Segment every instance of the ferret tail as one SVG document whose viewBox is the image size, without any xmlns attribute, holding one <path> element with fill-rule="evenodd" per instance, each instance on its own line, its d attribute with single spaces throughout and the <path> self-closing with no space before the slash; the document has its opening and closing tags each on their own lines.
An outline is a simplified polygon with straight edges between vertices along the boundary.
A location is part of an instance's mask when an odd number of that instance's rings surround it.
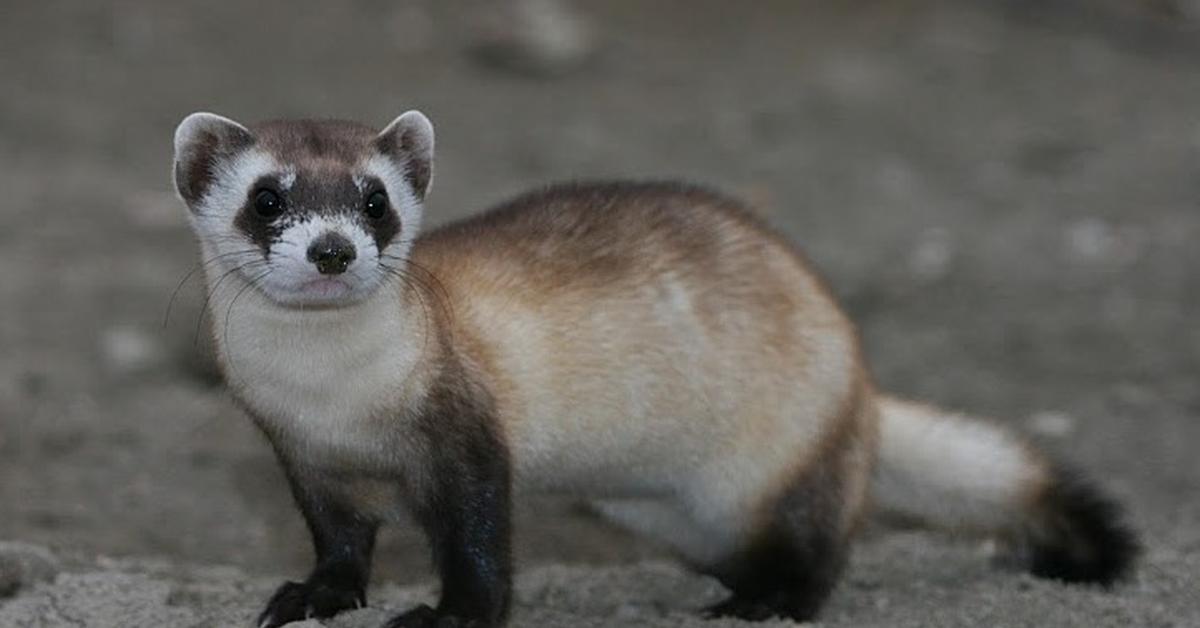
<svg viewBox="0 0 1200 628">
<path fill-rule="evenodd" d="M 1113 583 L 1129 571 L 1139 552 L 1139 545 L 1116 502 L 1083 477 L 1068 470 L 999 424 L 881 395 L 880 400 L 880 457 L 873 484 L 875 504 L 883 513 L 954 532 L 969 532 L 997 536 L 1012 543 L 1015 557 L 1034 575 L 1073 582 Z"/>
</svg>

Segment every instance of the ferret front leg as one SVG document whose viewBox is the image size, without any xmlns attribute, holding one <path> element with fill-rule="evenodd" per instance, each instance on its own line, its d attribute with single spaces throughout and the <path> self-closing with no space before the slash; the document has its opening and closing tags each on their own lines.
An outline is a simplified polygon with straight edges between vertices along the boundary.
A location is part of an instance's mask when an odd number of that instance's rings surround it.
<svg viewBox="0 0 1200 628">
<path fill-rule="evenodd" d="M 508 488 L 477 472 L 461 469 L 439 478 L 438 494 L 432 495 L 426 511 L 420 513 L 419 517 L 428 534 L 442 585 L 441 597 L 436 609 L 423 605 L 394 618 L 386 628 L 462 627 L 485 628 L 501 625 L 506 618 L 511 595 L 510 514 Z"/>
<path fill-rule="evenodd" d="M 416 517 L 428 534 L 442 586 L 441 597 L 436 609 L 424 604 L 392 619 L 385 628 L 454 628 L 458 627 L 489 628 L 502 625 L 507 618 L 512 591 L 511 530 L 511 475 L 507 451 L 488 416 L 475 411 L 471 403 L 437 403 L 439 395 L 435 394 L 434 413 L 428 423 L 431 433 L 430 475 L 415 508 Z M 439 408 L 447 408 L 449 413 L 435 411 Z"/>
<path fill-rule="evenodd" d="M 327 618 L 342 611 L 366 606 L 365 592 L 369 577 L 370 566 L 378 523 L 356 512 L 332 491 L 324 490 L 317 481 L 301 478 L 294 472 L 288 472 L 293 494 L 311 532 L 317 564 L 304 582 L 286 582 L 273 595 L 258 620 L 258 628 L 273 628 L 310 617 Z"/>
</svg>

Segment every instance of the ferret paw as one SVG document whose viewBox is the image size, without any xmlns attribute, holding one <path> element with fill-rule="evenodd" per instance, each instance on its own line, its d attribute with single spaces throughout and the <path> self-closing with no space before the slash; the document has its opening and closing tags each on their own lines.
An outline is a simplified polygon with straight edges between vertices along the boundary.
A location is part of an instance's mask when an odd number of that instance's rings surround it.
<svg viewBox="0 0 1200 628">
<path fill-rule="evenodd" d="M 328 618 L 341 611 L 363 607 L 365 603 L 365 594 L 360 590 L 337 588 L 318 582 L 308 583 L 286 582 L 272 596 L 256 624 L 258 628 L 277 628 L 290 622 L 313 618 Z"/>
<path fill-rule="evenodd" d="M 793 607 L 783 595 L 769 595 L 761 597 L 749 597 L 735 594 L 727 599 L 706 609 L 703 614 L 709 619 L 728 618 L 735 618 L 745 621 L 758 622 L 776 619 L 787 619 L 802 622 L 811 620 L 816 612 L 812 610 Z"/>
<path fill-rule="evenodd" d="M 440 614 L 430 606 L 422 604 L 390 620 L 383 628 L 487 628 L 491 625 L 481 620 L 462 618 L 457 616 Z"/>
<path fill-rule="evenodd" d="M 763 602 L 744 598 L 737 596 L 733 596 L 704 610 L 704 614 L 708 619 L 733 618 L 749 621 L 763 621 L 774 617 L 779 614 L 768 605 Z"/>
</svg>

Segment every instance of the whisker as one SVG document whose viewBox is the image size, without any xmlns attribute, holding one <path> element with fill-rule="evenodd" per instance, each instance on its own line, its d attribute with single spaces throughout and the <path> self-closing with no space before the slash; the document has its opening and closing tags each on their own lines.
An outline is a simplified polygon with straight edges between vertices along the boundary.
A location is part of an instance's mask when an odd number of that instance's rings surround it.
<svg viewBox="0 0 1200 628">
<path fill-rule="evenodd" d="M 245 268 L 250 268 L 262 264 L 269 264 L 268 260 L 253 260 L 237 266 L 227 271 L 218 278 L 209 292 L 197 320 L 197 324 L 193 340 L 193 347 L 197 346 L 203 321 L 213 299 L 216 295 L 224 281 L 231 275 Z"/>
<path fill-rule="evenodd" d="M 379 257 L 400 262 L 405 265 L 403 269 L 397 269 L 416 279 L 416 274 L 410 271 L 419 271 L 421 275 L 421 284 L 436 295 L 443 314 L 447 316 L 453 317 L 453 302 L 445 285 L 432 271 L 414 260 L 383 252 Z"/>
<path fill-rule="evenodd" d="M 248 290 L 255 287 L 259 282 L 276 269 L 269 268 L 248 281 L 235 295 L 227 308 L 223 325 L 222 335 L 224 344 L 228 346 L 229 341 L 228 339 L 229 325 L 234 307 L 238 299 Z M 231 376 L 240 379 L 236 372 L 232 358 L 233 352 L 227 352 L 229 357 L 227 360 Z"/>
<path fill-rule="evenodd" d="M 455 318 L 454 305 L 454 299 L 450 299 L 450 292 L 434 272 L 411 259 L 385 253 L 381 253 L 380 257 L 403 264 L 400 268 L 390 267 L 403 276 L 407 286 L 413 286 L 420 298 L 428 297 L 433 301 L 433 305 L 448 322 Z M 447 334 L 449 342 L 454 342 L 454 325 L 447 324 L 437 331 Z"/>
<path fill-rule="evenodd" d="M 430 312 L 428 303 L 423 292 L 413 280 L 403 274 L 399 269 L 386 265 L 381 262 L 380 266 L 390 276 L 398 279 L 401 286 L 407 288 L 415 295 L 422 310 L 424 335 L 422 345 L 422 357 L 427 349 L 430 332 Z"/>
<path fill-rule="evenodd" d="M 417 264 L 413 264 L 409 259 L 409 264 L 399 269 L 412 283 L 422 287 L 438 309 L 442 317 L 448 321 L 454 320 L 455 314 L 453 310 L 453 304 L 448 291 L 439 279 L 432 272 Z M 453 324 L 447 324 L 443 331 L 449 335 L 449 341 L 453 343 Z M 422 275 L 412 272 L 414 270 L 422 271 Z"/>
<path fill-rule="evenodd" d="M 198 263 L 194 264 L 192 268 L 180 281 L 172 292 L 166 308 L 163 320 L 163 329 L 167 327 L 174 304 L 181 290 L 188 280 L 192 278 L 197 272 L 222 259 L 233 256 L 251 254 L 258 252 L 252 249 L 250 250 L 234 251 L 216 255 L 211 258 Z"/>
</svg>

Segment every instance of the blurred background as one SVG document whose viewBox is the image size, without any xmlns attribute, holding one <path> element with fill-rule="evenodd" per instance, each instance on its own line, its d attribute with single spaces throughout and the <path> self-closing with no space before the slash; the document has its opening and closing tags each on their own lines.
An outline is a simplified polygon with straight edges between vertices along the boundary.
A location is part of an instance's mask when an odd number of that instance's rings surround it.
<svg viewBox="0 0 1200 628">
<path fill-rule="evenodd" d="M 984 0 L 766 1 L 355 0 L 343 2 L 77 1 L 7 2 L 0 9 L 0 539 L 27 541 L 77 555 L 146 556 L 189 563 L 230 564 L 262 577 L 300 576 L 309 564 L 308 540 L 268 446 L 222 391 L 206 356 L 196 251 L 169 180 L 172 129 L 190 111 L 210 110 L 245 122 L 291 116 L 350 118 L 381 126 L 407 108 L 423 109 L 438 127 L 437 176 L 427 210 L 428 225 L 468 215 L 530 186 L 572 177 L 684 178 L 712 184 L 750 201 L 810 255 L 861 326 L 866 349 L 882 388 L 1007 420 L 1092 473 L 1126 502 L 1147 538 L 1150 565 L 1139 587 L 1119 594 L 1146 604 L 1128 617 L 1177 620 L 1180 589 L 1164 592 L 1162 582 L 1188 581 L 1200 573 L 1200 183 L 1200 4 L 1192 0 Z M 550 500 L 525 505 L 520 526 L 520 563 L 623 563 L 662 556 L 659 550 L 603 526 L 568 505 Z M 927 538 L 899 549 L 867 539 L 853 580 L 892 569 L 905 581 L 941 572 L 949 582 L 991 577 L 969 551 L 950 569 L 922 556 L 943 541 Z M 400 583 L 428 580 L 425 544 L 411 527 L 385 533 L 376 565 L 381 579 Z M 166 306 L 183 280 L 168 321 Z"/>
</svg>

